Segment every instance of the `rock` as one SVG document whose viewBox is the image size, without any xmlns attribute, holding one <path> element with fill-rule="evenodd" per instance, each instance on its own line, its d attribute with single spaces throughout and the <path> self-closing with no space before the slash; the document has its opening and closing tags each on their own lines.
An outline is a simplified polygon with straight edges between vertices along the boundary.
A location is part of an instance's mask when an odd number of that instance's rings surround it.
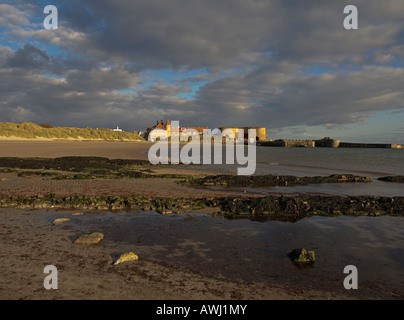
<svg viewBox="0 0 404 320">
<path fill-rule="evenodd" d="M 308 266 L 312 265 L 315 261 L 315 255 L 314 251 L 307 251 L 306 249 L 302 248 L 296 248 L 289 253 L 288 256 L 291 260 L 291 261 L 299 266 Z"/>
<path fill-rule="evenodd" d="M 114 265 L 118 265 L 120 263 L 128 261 L 137 260 L 138 258 L 138 256 L 132 252 L 128 252 L 120 255 L 119 259 L 114 263 Z"/>
<path fill-rule="evenodd" d="M 203 178 L 194 179 L 188 183 L 206 186 L 219 185 L 233 187 L 258 187 L 302 185 L 324 183 L 338 183 L 361 182 L 370 182 L 373 180 L 368 177 L 357 176 L 345 174 L 341 175 L 335 174 L 328 176 L 301 177 L 289 176 L 265 175 L 247 176 L 221 175 L 211 176 L 207 176 Z"/>
<path fill-rule="evenodd" d="M 53 225 L 57 225 L 70 221 L 70 219 L 68 218 L 58 218 L 53 221 Z"/>
<path fill-rule="evenodd" d="M 377 179 L 381 181 L 389 182 L 404 183 L 404 176 L 387 176 L 385 177 L 381 177 Z"/>
<path fill-rule="evenodd" d="M 105 235 L 99 232 L 95 232 L 87 235 L 83 235 L 78 238 L 74 241 L 74 244 L 79 245 L 97 245 L 102 243 L 104 236 Z"/>
</svg>

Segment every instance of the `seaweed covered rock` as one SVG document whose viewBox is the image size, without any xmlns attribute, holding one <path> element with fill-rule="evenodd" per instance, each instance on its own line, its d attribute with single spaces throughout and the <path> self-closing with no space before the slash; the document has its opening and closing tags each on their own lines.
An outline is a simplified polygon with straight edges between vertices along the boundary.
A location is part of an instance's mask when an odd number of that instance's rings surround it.
<svg viewBox="0 0 404 320">
<path fill-rule="evenodd" d="M 308 185 L 309 184 L 334 183 L 370 182 L 373 180 L 369 177 L 357 176 L 349 174 L 335 174 L 328 176 L 301 177 L 284 175 L 260 175 L 248 176 L 226 175 L 221 175 L 207 176 L 203 178 L 195 179 L 188 181 L 188 183 L 197 185 L 208 186 L 212 186 L 243 187 L 260 187 L 283 186 Z"/>
<path fill-rule="evenodd" d="M 386 177 L 381 177 L 377 179 L 380 181 L 391 182 L 400 183 L 404 183 L 404 176 L 384 176 Z"/>
<path fill-rule="evenodd" d="M 252 198 L 240 198 L 228 197 L 220 199 L 219 204 L 222 213 L 231 218 L 246 217 L 252 218 L 256 220 L 274 220 L 295 222 L 303 218 L 307 218 L 315 215 L 328 216 L 351 215 L 355 216 L 364 215 L 368 216 L 389 215 L 398 215 L 402 216 L 404 213 L 404 197 L 355 196 L 354 197 L 340 196 L 304 195 L 284 195 L 280 196 L 270 195 L 269 196 Z"/>
<path fill-rule="evenodd" d="M 307 251 L 306 249 L 302 248 L 296 248 L 289 253 L 288 256 L 292 262 L 296 265 L 301 268 L 310 267 L 314 264 L 315 260 L 315 255 L 314 251 Z"/>
</svg>

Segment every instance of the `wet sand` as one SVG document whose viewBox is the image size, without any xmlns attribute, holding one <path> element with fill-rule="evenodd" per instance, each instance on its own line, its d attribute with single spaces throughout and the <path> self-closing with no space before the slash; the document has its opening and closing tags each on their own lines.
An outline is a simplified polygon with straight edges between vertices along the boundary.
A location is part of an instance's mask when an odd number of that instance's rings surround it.
<svg viewBox="0 0 404 320">
<path fill-rule="evenodd" d="M 9 140 L 0 140 L 0 157 L 34 157 L 53 158 L 67 156 L 89 156 L 106 157 L 112 159 L 138 159 L 147 160 L 147 151 L 152 143 L 148 142 L 119 142 L 97 141 L 63 141 L 53 140 L 55 141 L 19 140 L 15 141 Z"/>
<path fill-rule="evenodd" d="M 16 173 L 8 173 L 6 174 L 0 174 L 0 191 L 0 196 L 7 197 L 17 196 L 30 197 L 41 195 L 54 194 L 58 196 L 83 195 L 94 196 L 121 195 L 130 195 L 134 194 L 149 197 L 173 198 L 175 197 L 190 198 L 220 196 L 244 196 L 243 190 L 228 191 L 224 190 L 220 191 L 205 189 L 199 189 L 188 186 L 177 184 L 176 181 L 181 179 L 156 178 L 144 179 L 119 179 L 115 180 L 107 179 L 81 180 L 56 180 L 46 179 L 39 177 L 18 177 Z M 186 172 L 191 175 L 193 173 L 199 175 L 201 172 Z M 174 172 L 174 170 L 164 170 L 164 172 Z M 184 169 L 180 172 L 184 173 Z"/>
</svg>

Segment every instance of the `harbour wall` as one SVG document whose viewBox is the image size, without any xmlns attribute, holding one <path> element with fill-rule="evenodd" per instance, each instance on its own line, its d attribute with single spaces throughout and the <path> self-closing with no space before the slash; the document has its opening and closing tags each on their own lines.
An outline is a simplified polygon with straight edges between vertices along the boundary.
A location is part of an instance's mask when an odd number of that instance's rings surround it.
<svg viewBox="0 0 404 320">
<path fill-rule="evenodd" d="M 280 139 L 278 140 L 262 141 L 258 144 L 262 146 L 283 147 L 317 147 L 340 148 L 377 148 L 400 149 L 404 149 L 404 146 L 400 144 L 392 144 L 370 143 L 358 143 L 342 142 L 339 140 L 330 139 L 312 140 L 290 140 Z"/>
<path fill-rule="evenodd" d="M 283 147 L 315 147 L 315 141 L 313 140 L 274 140 L 272 141 L 264 141 L 259 143 L 259 145 L 264 146 Z"/>
<path fill-rule="evenodd" d="M 396 149 L 400 149 L 404 147 L 400 144 L 390 144 L 370 143 L 355 143 L 341 142 L 339 145 L 340 148 L 383 148 Z"/>
</svg>

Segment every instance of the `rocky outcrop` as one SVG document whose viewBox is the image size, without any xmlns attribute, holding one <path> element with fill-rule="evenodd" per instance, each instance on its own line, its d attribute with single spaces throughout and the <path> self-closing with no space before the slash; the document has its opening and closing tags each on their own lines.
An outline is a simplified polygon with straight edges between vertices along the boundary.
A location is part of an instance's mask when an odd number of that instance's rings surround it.
<svg viewBox="0 0 404 320">
<path fill-rule="evenodd" d="M 377 179 L 381 181 L 389 182 L 404 183 L 404 176 L 387 176 L 385 177 L 381 177 Z"/>
<path fill-rule="evenodd" d="M 162 214 L 193 212 L 208 209 L 229 218 L 247 218 L 255 220 L 275 220 L 292 222 L 314 215 L 330 216 L 347 215 L 367 215 L 371 216 L 386 215 L 404 215 L 404 197 L 354 196 L 294 195 L 272 195 L 260 197 L 215 197 L 191 199 L 187 198 L 146 198 L 138 196 L 112 196 L 104 197 L 86 196 L 56 197 L 54 194 L 29 198 L 20 197 L 10 198 L 0 198 L 0 206 L 24 209 L 32 209 L 55 208 L 84 210 L 139 211 L 156 211 Z"/>
<path fill-rule="evenodd" d="M 349 197 L 341 196 L 322 196 L 298 195 L 296 196 L 269 196 L 258 198 L 223 198 L 220 202 L 221 213 L 228 217 L 235 218 L 247 217 L 256 220 L 273 220 L 294 222 L 314 215 L 328 216 L 351 215 L 367 215 L 371 216 L 384 215 L 404 215 L 404 197 L 388 197 L 366 196 Z"/>
<path fill-rule="evenodd" d="M 26 169 L 45 169 L 79 172 L 83 172 L 89 169 L 102 170 L 103 174 L 106 170 L 118 170 L 127 165 L 143 165 L 150 166 L 150 162 L 146 160 L 118 159 L 109 159 L 104 157 L 78 156 L 64 156 L 66 157 L 52 158 L 28 158 L 6 157 L 0 157 L 0 167 Z"/>
<path fill-rule="evenodd" d="M 191 180 L 188 182 L 191 184 L 206 186 L 212 186 L 216 185 L 220 186 L 237 187 L 259 187 L 282 186 L 307 185 L 309 184 L 332 183 L 372 182 L 371 177 L 365 177 L 346 174 L 333 174 L 335 175 L 325 176 L 303 177 L 292 176 L 262 175 L 250 176 L 222 175 L 208 176 L 203 178 Z"/>
</svg>

